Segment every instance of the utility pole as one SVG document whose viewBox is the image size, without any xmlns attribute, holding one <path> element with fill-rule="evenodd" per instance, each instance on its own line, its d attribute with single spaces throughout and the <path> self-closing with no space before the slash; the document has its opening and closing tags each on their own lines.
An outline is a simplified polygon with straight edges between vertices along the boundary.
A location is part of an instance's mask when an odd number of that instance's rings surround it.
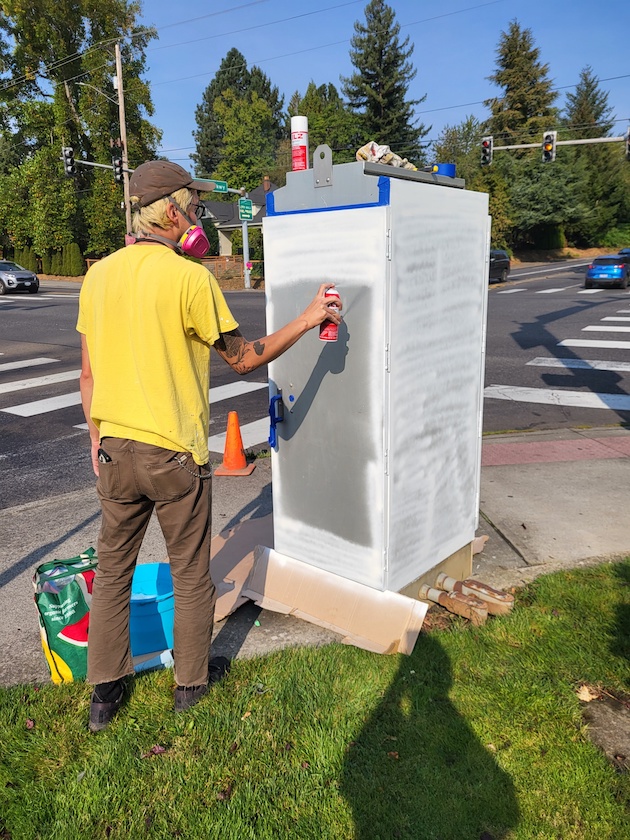
<svg viewBox="0 0 630 840">
<path fill-rule="evenodd" d="M 116 41 L 115 46 L 116 72 L 116 84 L 118 100 L 120 131 L 121 141 L 124 199 L 126 223 L 126 233 L 131 235 L 131 211 L 129 197 L 129 180 L 126 123 L 123 82 L 120 43 Z"/>
</svg>

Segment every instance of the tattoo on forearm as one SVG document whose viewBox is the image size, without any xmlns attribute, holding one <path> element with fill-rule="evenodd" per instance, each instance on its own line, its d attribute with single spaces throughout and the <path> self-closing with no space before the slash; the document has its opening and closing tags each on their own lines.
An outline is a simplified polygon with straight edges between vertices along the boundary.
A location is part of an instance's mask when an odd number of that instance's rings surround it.
<svg viewBox="0 0 630 840">
<path fill-rule="evenodd" d="M 235 370 L 240 373 L 247 373 L 250 367 L 245 363 L 245 358 L 247 353 L 251 348 L 258 357 L 262 355 L 265 348 L 265 344 L 258 340 L 252 343 L 247 341 L 240 332 L 240 330 L 235 330 L 221 334 L 219 339 L 215 345 L 221 354 L 230 359 L 230 363 Z"/>
</svg>

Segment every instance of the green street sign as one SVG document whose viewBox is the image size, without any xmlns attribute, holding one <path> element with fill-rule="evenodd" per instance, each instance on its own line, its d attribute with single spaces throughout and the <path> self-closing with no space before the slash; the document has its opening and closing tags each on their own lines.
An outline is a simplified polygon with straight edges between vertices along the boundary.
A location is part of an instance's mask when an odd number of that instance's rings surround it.
<svg viewBox="0 0 630 840">
<path fill-rule="evenodd" d="M 213 192 L 218 193 L 227 193 L 228 189 L 228 185 L 227 182 L 213 179 L 202 179 L 207 180 L 215 185 Z"/>
<path fill-rule="evenodd" d="M 242 221 L 249 221 L 253 220 L 253 205 L 252 200 L 243 198 L 238 200 L 239 214 L 239 219 Z"/>
</svg>

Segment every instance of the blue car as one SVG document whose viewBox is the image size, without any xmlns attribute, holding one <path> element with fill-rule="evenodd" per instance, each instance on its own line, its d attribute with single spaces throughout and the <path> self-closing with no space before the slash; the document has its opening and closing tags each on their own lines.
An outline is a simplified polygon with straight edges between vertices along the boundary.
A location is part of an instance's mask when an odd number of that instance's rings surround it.
<svg viewBox="0 0 630 840">
<path fill-rule="evenodd" d="M 621 288 L 627 288 L 630 277 L 630 255 L 615 254 L 615 255 L 604 256 L 595 258 L 592 263 L 588 266 L 585 278 L 585 288 L 589 289 L 596 285 L 617 286 Z"/>
</svg>

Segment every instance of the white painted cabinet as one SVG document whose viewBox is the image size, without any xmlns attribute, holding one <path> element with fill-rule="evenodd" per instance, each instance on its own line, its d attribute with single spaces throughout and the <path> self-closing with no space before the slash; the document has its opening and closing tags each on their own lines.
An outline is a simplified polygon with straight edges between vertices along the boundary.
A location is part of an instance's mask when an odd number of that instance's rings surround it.
<svg viewBox="0 0 630 840">
<path fill-rule="evenodd" d="M 270 396 L 279 396 L 285 418 L 276 425 L 277 440 L 272 456 L 275 551 L 380 590 L 398 591 L 473 539 L 478 517 L 489 226 L 487 195 L 459 189 L 457 180 L 363 163 L 330 166 L 328 157 L 315 161 L 315 169 L 287 174 L 287 185 L 270 196 L 264 234 L 268 332 L 275 330 L 303 311 L 321 282 L 335 282 L 344 303 L 344 320 L 337 343 L 322 343 L 315 329 L 269 367 Z"/>
</svg>

